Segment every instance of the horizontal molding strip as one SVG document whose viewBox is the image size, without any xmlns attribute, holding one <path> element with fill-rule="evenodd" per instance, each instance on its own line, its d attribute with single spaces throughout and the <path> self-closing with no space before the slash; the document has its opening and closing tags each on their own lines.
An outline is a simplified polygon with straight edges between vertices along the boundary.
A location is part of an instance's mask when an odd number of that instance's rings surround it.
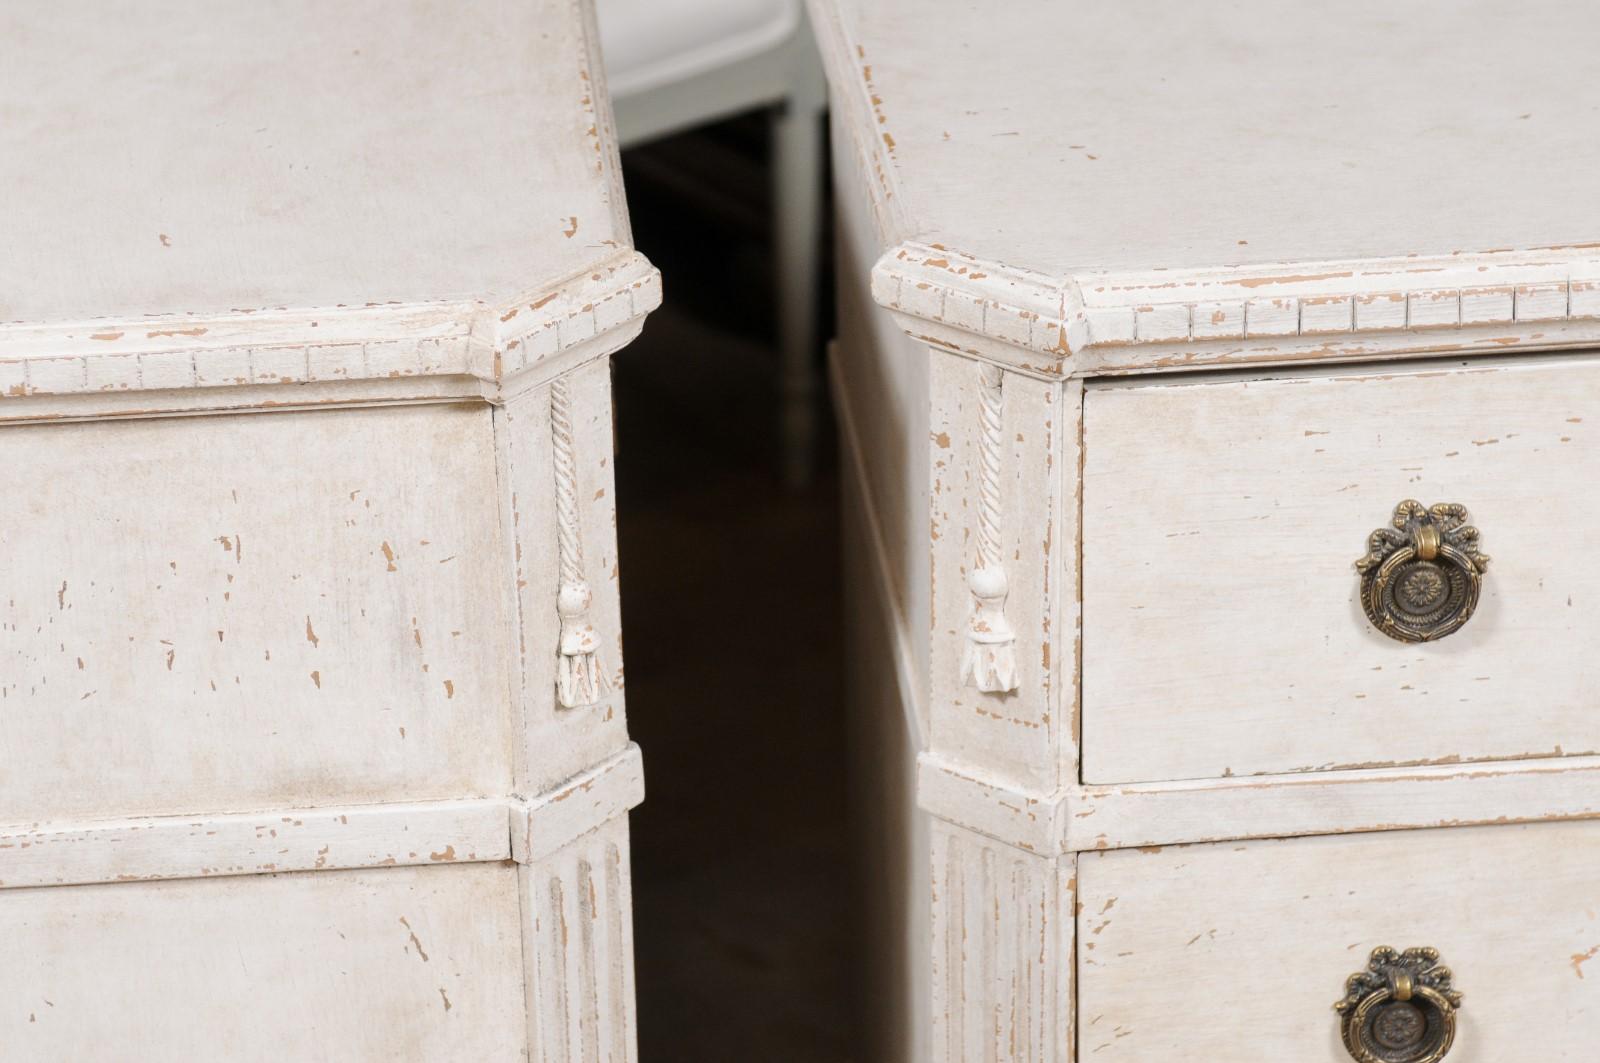
<svg viewBox="0 0 1600 1063">
<path fill-rule="evenodd" d="M 169 816 L 72 824 L 49 824 L 26 830 L 11 828 L 0 834 L 0 889 L 276 873 L 280 872 L 505 860 L 510 856 L 507 804 L 504 799 L 372 805 L 195 816 Z"/>
<path fill-rule="evenodd" d="M 911 241 L 890 249 L 873 268 L 873 295 L 880 304 L 900 315 L 908 333 L 949 349 L 1004 358 L 994 346 L 1009 347 L 1019 368 L 1045 375 L 1140 366 L 1174 368 L 1248 360 L 1255 347 L 1284 359 L 1367 356 L 1428 351 L 1504 350 L 1594 339 L 1587 333 L 1575 339 L 1550 336 L 1551 328 L 1600 322 L 1600 260 L 1594 247 L 1551 248 L 1375 262 L 1288 263 L 1203 271 L 1172 271 L 1060 278 L 975 258 L 943 247 Z M 1135 354 L 1126 348 L 1152 348 L 1149 354 Z"/>
<path fill-rule="evenodd" d="M 48 325 L 0 324 L 0 410 L 32 396 L 56 396 L 468 375 L 493 386 L 638 320 L 661 304 L 660 273 L 641 255 L 629 251 L 582 274 L 495 307 L 472 301 L 301 309 L 271 309 L 210 317 L 154 318 L 133 322 L 98 321 Z"/>
<path fill-rule="evenodd" d="M 1075 785 L 1053 795 L 1032 794 L 991 783 L 959 767 L 925 754 L 919 762 L 919 804 L 938 817 L 1025 850 L 1070 852 L 1283 837 L 1593 818 L 1600 817 L 1600 757 L 1573 757 L 1463 765 L 1376 769 L 1109 786 Z"/>
<path fill-rule="evenodd" d="M 378 804 L 41 824 L 0 828 L 0 890 L 23 888 L 452 863 L 528 861 L 553 852 L 633 808 L 643 797 L 642 761 L 637 746 L 632 744 L 599 766 L 532 800 L 518 797 Z"/>
</svg>

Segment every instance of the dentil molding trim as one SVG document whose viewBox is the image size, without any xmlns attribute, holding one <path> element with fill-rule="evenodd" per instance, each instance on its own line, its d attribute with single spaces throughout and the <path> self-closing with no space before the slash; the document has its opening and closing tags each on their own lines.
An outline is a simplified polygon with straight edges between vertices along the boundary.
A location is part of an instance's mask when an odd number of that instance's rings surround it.
<svg viewBox="0 0 1600 1063">
<path fill-rule="evenodd" d="M 463 376 L 479 380 L 488 399 L 517 384 L 519 377 L 554 360 L 558 355 L 634 325 L 661 302 L 660 275 L 643 256 L 630 250 L 556 284 L 532 289 L 508 303 L 491 305 L 476 301 L 326 307 L 240 309 L 221 316 L 154 317 L 142 320 L 0 325 L 0 415 L 14 413 L 6 407 L 31 397 L 350 381 Z"/>
</svg>

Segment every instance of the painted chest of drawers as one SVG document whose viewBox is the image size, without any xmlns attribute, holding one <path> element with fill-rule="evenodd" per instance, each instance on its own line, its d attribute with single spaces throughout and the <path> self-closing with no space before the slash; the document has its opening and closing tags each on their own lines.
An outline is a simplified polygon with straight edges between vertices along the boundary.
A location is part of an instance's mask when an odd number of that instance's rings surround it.
<svg viewBox="0 0 1600 1063">
<path fill-rule="evenodd" d="M 840 334 L 832 369 L 846 457 L 853 708 L 865 757 L 878 1025 L 872 1059 L 1434 1063 L 1593 1059 L 1600 1011 L 1600 577 L 1589 562 L 1600 475 L 1600 200 L 1594 196 L 1600 93 L 1591 77 L 1597 13 L 1583 3 L 1275 5 L 817 1 L 812 10 L 829 64 L 840 211 Z"/>
<path fill-rule="evenodd" d="M 632 337 L 660 296 L 657 274 L 632 248 L 587 4 L 524 0 L 468 7 L 423 3 L 8 6 L 0 14 L 0 690 L 0 1051 L 9 1060 L 625 1060 L 635 1058 L 626 811 L 643 796 L 639 759 L 625 732 L 613 505 L 608 355 Z"/>
</svg>

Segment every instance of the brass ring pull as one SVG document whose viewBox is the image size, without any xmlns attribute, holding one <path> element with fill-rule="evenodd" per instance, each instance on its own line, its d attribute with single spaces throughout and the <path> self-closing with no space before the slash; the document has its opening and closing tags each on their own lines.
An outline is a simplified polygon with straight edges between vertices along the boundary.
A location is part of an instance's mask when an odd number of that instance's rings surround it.
<svg viewBox="0 0 1600 1063">
<path fill-rule="evenodd" d="M 1448 502 L 1426 507 L 1413 499 L 1398 504 L 1390 527 L 1378 528 L 1368 538 L 1368 553 L 1355 564 L 1361 576 L 1361 601 L 1367 616 L 1382 634 L 1403 642 L 1422 642 L 1441 638 L 1459 629 L 1470 618 L 1478 603 L 1484 571 L 1489 558 L 1478 551 L 1478 529 L 1467 524 L 1467 508 Z"/>
<path fill-rule="evenodd" d="M 1452 1047 L 1456 1030 L 1456 1012 L 1463 996 L 1452 988 L 1450 969 L 1439 965 L 1439 952 L 1432 948 L 1410 948 L 1401 953 L 1385 945 L 1372 951 L 1367 969 L 1348 978 L 1345 997 L 1334 1006 L 1342 1017 L 1342 1040 L 1357 1063 L 1439 1063 Z"/>
</svg>

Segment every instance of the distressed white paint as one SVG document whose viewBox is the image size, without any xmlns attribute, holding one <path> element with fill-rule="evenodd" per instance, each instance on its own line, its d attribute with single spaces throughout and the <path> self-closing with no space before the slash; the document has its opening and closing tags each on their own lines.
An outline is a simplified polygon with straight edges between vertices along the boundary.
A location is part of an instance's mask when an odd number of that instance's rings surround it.
<svg viewBox="0 0 1600 1063">
<path fill-rule="evenodd" d="M 928 362 L 921 345 L 905 336 L 870 300 L 870 271 L 882 235 L 871 201 L 853 178 L 853 153 L 844 123 L 833 122 L 839 338 L 830 351 L 830 381 L 840 431 L 844 633 L 847 647 L 845 681 L 852 731 L 850 771 L 859 784 L 863 836 L 878 839 L 860 855 L 866 872 L 859 900 L 864 916 L 863 987 L 875 1006 L 864 1013 L 862 1057 L 888 1063 L 922 1063 L 932 1057 L 928 861 L 930 818 L 916 804 L 915 758 L 925 747 L 928 729 L 929 589 L 924 541 L 927 517 Z"/>
<path fill-rule="evenodd" d="M 518 863 L 531 864 L 567 846 L 576 839 L 618 818 L 642 801 L 644 794 L 644 777 L 639 747 L 630 743 L 623 751 L 531 800 L 514 800 L 511 805 L 511 855 Z"/>
<path fill-rule="evenodd" d="M 384 803 L 200 816 L 174 816 L 77 823 L 50 822 L 0 832 L 0 888 L 13 888 L 275 873 L 309 870 L 501 861 L 513 856 L 507 827 L 510 810 L 504 801 L 482 799 L 412 804 Z"/>
<path fill-rule="evenodd" d="M 622 816 L 643 799 L 643 773 L 638 747 L 630 744 L 624 751 L 532 801 L 516 797 L 412 803 L 392 802 L 241 813 L 160 816 L 117 820 L 45 821 L 0 831 L 0 889 L 185 878 L 268 874 L 298 871 L 514 860 L 523 864 L 534 863 Z"/>
<path fill-rule="evenodd" d="M 501 450 L 499 482 L 501 517 L 508 548 L 504 564 L 505 584 L 513 592 L 520 628 L 516 644 L 513 701 L 520 730 L 516 785 L 521 793 L 538 794 L 622 749 L 627 742 L 623 715 L 624 683 L 618 590 L 619 566 L 616 550 L 609 366 L 603 360 L 590 362 L 568 375 L 575 402 L 574 451 L 581 489 L 579 519 L 592 602 L 589 612 L 606 671 L 606 694 L 594 703 L 568 708 L 556 699 L 560 636 L 557 509 L 549 385 L 539 386 L 513 398 L 495 410 L 496 441 Z"/>
<path fill-rule="evenodd" d="M 1555 327 L 1576 342 L 1600 340 L 1600 272 L 1582 148 L 1567 140 L 1594 104 L 1555 75 L 1562 62 L 1515 31 L 1528 14 L 1430 2 L 1395 20 L 1386 5 L 1362 1 L 1315 31 L 1316 48 L 1306 49 L 1307 27 L 1257 0 L 1227 20 L 1158 6 L 1157 0 L 1095 8 L 1031 0 L 998 19 L 970 6 L 814 0 L 812 7 L 835 95 L 886 238 L 874 290 L 880 301 L 917 321 L 907 328 L 948 349 L 977 351 L 1043 372 L 1321 358 L 1373 357 L 1491 343 L 1537 349 Z M 1593 13 L 1572 0 L 1553 0 L 1540 10 L 1571 30 L 1561 45 L 1579 51 Z M 1175 157 L 1187 160 L 1181 197 L 1166 184 Z M 1475 34 L 1436 35 L 1441 18 L 1473 26 Z M 1014 91 L 1015 71 L 1028 70 L 1031 92 Z M 1476 76 L 1477 63 L 1493 63 L 1495 78 Z M 1397 304 L 1412 316 L 1370 308 Z M 926 92 L 930 77 L 951 92 Z M 1451 331 L 1419 337 L 1412 327 Z"/>
<path fill-rule="evenodd" d="M 1435 946 L 1465 996 L 1449 1063 L 1589 1059 L 1600 1024 L 1600 929 L 1593 881 L 1600 856 L 1600 824 L 1550 824 L 1318 838 L 1085 855 L 1080 863 L 1080 1058 L 1127 1063 L 1179 1058 L 1230 1061 L 1290 1059 L 1307 1063 L 1349 1063 L 1332 1006 L 1374 947 Z"/>
<path fill-rule="evenodd" d="M 135 12 L 7 7 L 0 34 L 9 44 L 0 92 L 14 107 L 0 135 L 0 182 L 9 190 L 0 217 L 0 273 L 8 279 L 0 320 L 42 322 L 149 315 L 212 315 L 246 309 L 433 302 L 466 296 L 493 303 L 516 296 L 531 272 L 551 280 L 585 271 L 630 236 L 615 168 L 609 110 L 582 8 L 561 0 L 521 0 L 467 13 L 449 5 L 362 0 L 333 8 L 300 0 L 284 8 L 231 3 L 223 12 L 182 0 Z"/>
<path fill-rule="evenodd" d="M 1048 857 L 1024 852 L 936 820 L 932 830 L 932 889 L 937 900 L 932 911 L 934 1001 L 932 1039 L 934 1058 L 944 1060 L 1002 1060 L 1034 1063 L 1069 1058 L 1074 1040 L 1072 997 L 1074 989 L 1070 959 L 1074 945 L 1074 857 Z"/>
<path fill-rule="evenodd" d="M 74 12 L 10 7 L 0 17 L 0 93 L 19 102 L 0 130 L 0 231 L 0 748 L 0 926 L 6 937 L 4 1052 L 24 1059 L 227 1058 L 633 1060 L 635 1051 L 626 811 L 643 797 L 639 756 L 624 727 L 607 356 L 634 336 L 661 296 L 657 273 L 631 246 L 588 3 L 524 0 L 466 12 L 426 2 L 207 6 L 171 1 Z M 581 551 L 591 595 L 584 620 L 600 640 L 610 690 L 596 703 L 567 708 L 557 700 L 559 540 Z M 551 390 L 570 396 L 571 462 L 552 461 Z"/>
<path fill-rule="evenodd" d="M 840 374 L 867 505 L 847 509 L 847 540 L 874 546 L 896 589 L 853 634 L 858 713 L 900 712 L 895 686 L 926 691 L 928 747 L 918 760 L 918 800 L 933 819 L 932 956 L 910 944 L 885 971 L 926 963 L 933 1043 L 917 1059 L 1131 1058 L 1323 1058 L 1195 1012 L 1204 1033 L 1155 1037 L 1148 1051 L 1099 1040 L 1085 1011 L 1079 1037 L 1037 1040 L 1035 978 L 1055 980 L 1061 1029 L 1074 1022 L 1074 971 L 1103 944 L 1027 952 L 1010 946 L 1015 929 L 1059 899 L 1038 869 L 1094 850 L 1293 835 L 1379 832 L 1373 852 L 1451 833 L 1405 835 L 1403 828 L 1594 818 L 1596 761 L 1585 701 L 1596 685 L 1581 552 L 1595 470 L 1583 438 L 1597 370 L 1590 356 L 1549 354 L 1600 345 L 1600 219 L 1588 194 L 1594 147 L 1574 140 L 1599 96 L 1568 83 L 1597 24 L 1589 7 L 1563 0 L 1508 12 L 1488 4 L 1348 5 L 1332 20 L 1251 0 L 1229 16 L 1148 0 L 1118 5 L 811 0 L 830 82 L 847 264 L 878 260 L 871 272 L 842 270 Z M 1400 500 L 1464 502 L 1493 556 L 1480 613 L 1464 631 L 1433 647 L 1405 647 L 1372 633 L 1355 601 L 1354 559 Z M 1007 623 L 1016 642 L 1017 691 L 984 693 L 960 682 L 982 485 L 974 440 L 983 363 L 1003 369 L 1001 476 Z M 1309 908 L 1265 929 L 1270 962 L 1197 965 L 1190 979 L 1252 992 L 1299 957 L 1289 951 L 1322 916 Z M 1180 867 L 1127 855 L 1154 921 L 1186 908 Z M 1443 906 L 1472 893 L 1471 872 L 1409 875 Z M 1136 957 L 1099 999 L 1156 1000 Z M 1361 958 L 1333 977 L 1310 1022 L 1335 1046 L 1330 1002 Z M 869 295 L 924 353 L 859 321 Z M 1264 898 L 1275 872 L 1266 858 L 1232 877 Z M 883 637 L 924 619 L 931 638 L 902 654 Z M 909 489 L 922 468 L 904 450 L 927 439 L 926 500 Z M 1521 1058 L 1515 1041 L 1477 1057 L 1464 1039 L 1451 1058 Z M 1570 889 L 1537 933 L 1559 931 L 1572 914 Z M 912 838 L 888 791 L 876 815 Z M 878 746 L 900 777 L 909 750 L 892 742 Z M 1592 1040 L 1593 1022 L 1576 1021 L 1564 1049 Z M 1469 836 L 1513 848 L 1519 834 Z M 1560 24 L 1559 43 L 1524 29 Z M 928 420 L 900 411 L 921 399 Z"/>
<path fill-rule="evenodd" d="M 1600 757 L 1579 757 L 1450 766 L 1318 772 L 1292 778 L 1270 776 L 1101 786 L 1069 784 L 1050 794 L 999 784 L 941 754 L 923 754 L 917 775 L 920 805 L 944 821 L 1029 852 L 1050 853 L 1203 842 L 1226 839 L 1372 831 L 1600 817 Z"/>
<path fill-rule="evenodd" d="M 841 588 L 846 596 L 844 637 L 850 649 L 844 672 L 852 731 L 850 773 L 855 781 L 861 835 L 875 839 L 860 856 L 864 864 L 859 901 L 870 941 L 861 951 L 861 980 L 874 1006 L 863 1015 L 864 1056 L 887 1063 L 913 1063 L 930 1058 L 930 892 L 926 887 L 930 817 L 917 806 L 917 781 L 912 767 L 926 743 L 926 695 L 920 659 L 927 657 L 925 628 L 911 626 L 898 602 L 885 532 L 867 473 L 863 432 L 843 367 L 845 345 L 841 339 L 830 361 L 842 456 L 847 464 L 840 496 L 845 525 L 842 548 Z"/>
<path fill-rule="evenodd" d="M 1076 602 L 1074 553 L 1076 508 L 1064 494 L 1077 467 L 1078 388 L 1008 373 L 1005 377 L 1001 423 L 1001 507 L 1006 516 L 1000 555 L 1006 559 L 1009 589 L 1004 609 L 1013 632 L 1018 684 L 1012 693 L 981 692 L 964 681 L 961 668 L 973 604 L 967 576 L 976 562 L 980 501 L 977 361 L 930 350 L 929 495 L 931 510 L 923 552 L 931 552 L 931 749 L 944 751 L 1024 788 L 1052 790 L 1059 784 L 1063 762 L 1073 759 L 1072 717 Z"/>
<path fill-rule="evenodd" d="M 1600 664 L 1591 650 L 1600 631 L 1600 572 L 1582 561 L 1587 530 L 1600 522 L 1600 505 L 1584 486 L 1600 479 L 1600 364 L 1587 356 L 1452 366 L 1340 375 L 1091 388 L 1086 397 L 1084 493 L 1084 780 L 1103 783 L 1591 754 L 1600 750 L 1600 718 L 1594 711 Z M 1387 525 L 1398 501 L 1463 503 L 1490 559 L 1477 612 L 1461 631 L 1435 643 L 1406 645 L 1379 634 L 1361 612 L 1354 564 L 1373 529 Z"/>
<path fill-rule="evenodd" d="M 11 504 L 0 532 L 0 742 L 8 769 L 0 775 L 0 813 L 6 822 L 349 803 L 389 798 L 433 799 L 506 793 L 510 785 L 509 667 L 505 647 L 490 408 L 463 404 L 0 429 L 0 449 Z"/>
<path fill-rule="evenodd" d="M 635 1058 L 636 1024 L 632 954 L 632 903 L 626 818 L 618 818 L 553 853 L 518 868 L 517 885 L 522 910 L 524 979 L 529 1041 L 528 1058 L 536 1063 L 611 1063 Z"/>
<path fill-rule="evenodd" d="M 296 874 L 0 892 L 0 931 L 7 943 L 7 962 L 0 966 L 0 1030 L 7 1058 L 22 1060 L 352 1060 L 516 1061 L 522 1058 L 525 1029 L 520 1001 L 517 872 L 504 863 L 360 871 L 321 871 Z"/>
<path fill-rule="evenodd" d="M 1408 8 L 1405 19 L 1375 0 L 1345 5 L 1337 19 L 1285 15 L 1267 0 L 1244 3 L 1225 20 L 1155 0 L 1113 5 L 1065 5 L 1035 0 L 1009 6 L 1003 19 L 969 3 L 839 0 L 816 4 L 817 18 L 836 21 L 841 46 L 830 57 L 836 92 L 855 92 L 867 106 L 900 209 L 928 242 L 1050 272 L 1225 266 L 1540 246 L 1594 239 L 1593 215 L 1585 202 L 1593 148 L 1579 143 L 1600 91 L 1572 86 L 1562 71 L 1583 65 L 1594 13 L 1576 0 L 1554 0 L 1511 12 L 1481 0 L 1465 5 L 1435 0 Z M 1536 25 L 1565 25 L 1567 34 L 1529 34 Z M 1183 195 L 1171 194 L 1174 165 L 1181 166 Z M 1017 92 L 1017 72 L 1027 71 L 1026 92 Z M 1472 32 L 1444 33 L 1446 26 L 1471 26 Z"/>
</svg>

